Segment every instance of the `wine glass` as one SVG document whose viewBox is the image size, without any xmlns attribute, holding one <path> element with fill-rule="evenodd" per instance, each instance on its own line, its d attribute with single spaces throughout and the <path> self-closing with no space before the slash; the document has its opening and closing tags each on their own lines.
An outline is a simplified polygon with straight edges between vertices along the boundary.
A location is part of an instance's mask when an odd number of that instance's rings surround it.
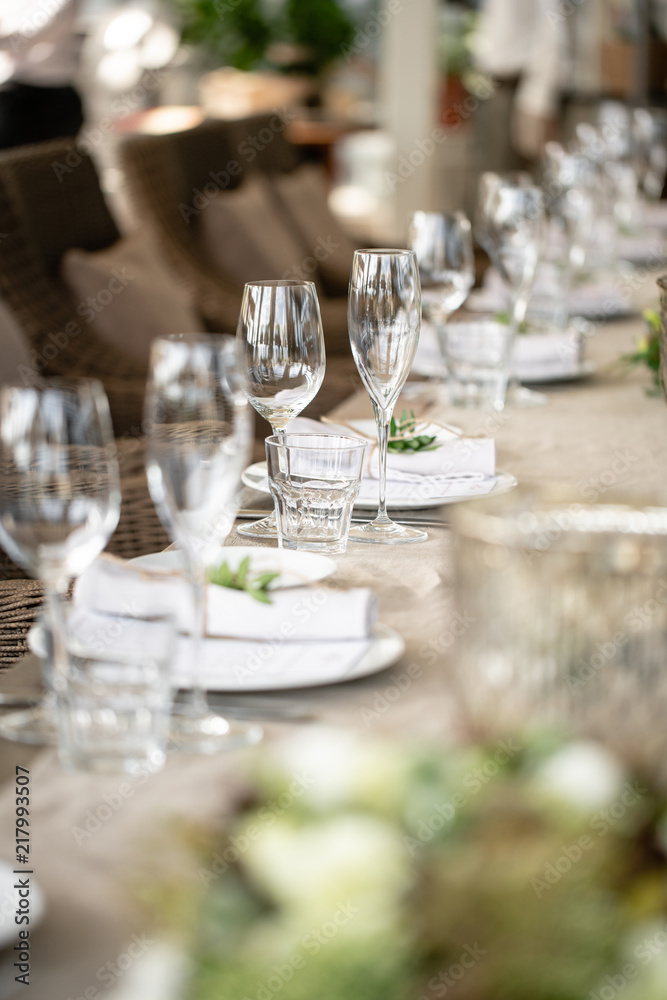
<svg viewBox="0 0 667 1000">
<path fill-rule="evenodd" d="M 386 514 L 386 471 L 389 428 L 394 406 L 411 368 L 418 342 L 421 318 L 421 299 L 419 273 L 414 250 L 355 250 L 351 273 L 348 302 L 348 323 L 351 346 L 356 366 L 372 401 L 378 430 L 379 460 L 379 504 L 377 517 L 367 524 L 350 529 L 349 537 L 359 541 L 382 543 L 403 543 L 420 541 L 427 538 L 426 532 L 394 523 Z"/>
<path fill-rule="evenodd" d="M 317 292 L 313 282 L 283 279 L 246 283 L 236 335 L 241 343 L 244 360 L 246 392 L 249 401 L 256 411 L 270 423 L 274 435 L 284 435 L 287 424 L 303 410 L 319 391 L 325 372 L 325 346 Z M 278 539 L 275 513 L 258 521 L 238 528 L 239 533 L 252 537 Z"/>
<path fill-rule="evenodd" d="M 648 201 L 658 201 L 661 197 L 667 172 L 667 111 L 659 108 L 636 108 L 633 114 L 640 188 L 643 195 Z"/>
<path fill-rule="evenodd" d="M 507 292 L 509 317 L 513 340 L 525 318 L 543 241 L 545 225 L 544 201 L 542 191 L 530 183 L 526 174 L 505 177 L 489 172 L 482 175 L 479 186 L 476 225 L 476 233 L 480 243 L 486 251 L 501 277 Z M 546 397 L 518 385 L 513 379 L 508 390 L 508 400 L 518 406 L 543 405 L 546 401 Z"/>
<path fill-rule="evenodd" d="M 263 734 L 259 725 L 227 720 L 209 708 L 201 680 L 206 603 L 207 568 L 220 561 L 220 549 L 232 526 L 238 509 L 241 472 L 247 462 L 252 442 L 251 411 L 241 390 L 237 343 L 233 337 L 199 334 L 183 334 L 154 340 L 151 350 L 145 409 L 147 425 L 147 471 L 150 493 L 159 515 L 171 537 L 183 551 L 191 586 L 193 611 L 191 637 L 192 667 L 192 686 L 187 699 L 174 705 L 171 728 L 176 751 L 187 753 L 211 753 L 257 742 Z"/>
<path fill-rule="evenodd" d="M 52 656 L 43 663 L 44 680 L 49 692 L 41 704 L 30 710 L 7 714 L 0 719 L 0 734 L 10 740 L 33 744 L 56 743 L 55 695 L 66 683 L 68 660 L 63 600 L 72 579 L 80 575 L 103 549 L 119 521 L 120 493 L 117 457 L 107 398 L 100 381 L 85 379 L 37 379 L 27 385 L 5 385 L 0 388 L 0 542 L 11 558 L 44 584 L 47 617 L 52 639 Z"/>
<path fill-rule="evenodd" d="M 449 214 L 416 211 L 412 217 L 409 235 L 409 248 L 415 252 L 419 267 L 423 317 L 438 327 L 444 326 L 450 315 L 464 303 L 474 283 L 474 261 L 471 226 L 466 216 L 460 211 Z"/>
</svg>

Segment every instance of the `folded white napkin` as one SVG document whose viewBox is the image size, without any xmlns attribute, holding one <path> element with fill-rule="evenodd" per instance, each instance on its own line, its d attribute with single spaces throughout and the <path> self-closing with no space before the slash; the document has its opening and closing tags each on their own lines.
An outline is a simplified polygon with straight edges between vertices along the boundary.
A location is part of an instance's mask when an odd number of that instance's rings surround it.
<svg viewBox="0 0 667 1000">
<path fill-rule="evenodd" d="M 495 476 L 495 441 L 490 438 L 465 438 L 440 425 L 426 423 L 419 427 L 419 433 L 429 435 L 437 433 L 444 442 L 433 451 L 423 451 L 407 454 L 389 452 L 387 459 L 387 481 L 419 484 L 429 482 L 435 485 L 447 485 L 454 481 L 476 481 Z M 357 436 L 370 442 L 365 467 L 364 478 L 377 480 L 379 476 L 379 459 L 376 436 L 367 437 L 359 431 L 346 425 L 324 424 L 305 418 L 297 418 L 289 424 L 288 430 L 300 433 L 336 433 Z"/>
<path fill-rule="evenodd" d="M 648 227 L 667 228 L 667 201 L 660 201 L 655 203 L 645 203 L 642 205 L 641 216 L 644 225 Z"/>
<path fill-rule="evenodd" d="M 569 299 L 569 314 L 594 318 L 607 315 L 611 316 L 627 312 L 630 307 L 629 299 L 622 292 L 612 278 L 603 276 L 572 288 Z M 507 292 L 500 276 L 494 268 L 489 268 L 485 274 L 483 287 L 471 294 L 466 304 L 468 308 L 475 311 L 490 312 L 506 311 L 507 307 Z M 545 289 L 536 283 L 535 293 L 545 294 Z"/>
<path fill-rule="evenodd" d="M 583 348 L 581 335 L 575 331 L 563 334 L 523 334 L 516 338 L 513 351 L 513 371 L 521 379 L 527 378 L 532 374 L 536 375 L 574 372 L 581 365 Z"/>
<path fill-rule="evenodd" d="M 641 264 L 653 260 L 656 266 L 662 266 L 665 254 L 665 241 L 662 234 L 649 232 L 635 235 L 620 235 L 616 237 L 615 246 L 616 257 L 634 264 Z"/>
<path fill-rule="evenodd" d="M 343 640 L 367 638 L 371 634 L 377 615 L 377 601 L 372 591 L 364 587 L 340 591 L 320 587 L 303 587 L 271 590 L 271 604 L 260 604 L 246 593 L 210 584 L 206 594 L 206 632 L 207 636 L 249 640 L 291 642 L 295 640 Z M 104 555 L 97 558 L 78 580 L 74 592 L 74 607 L 109 615 L 144 617 L 159 613 L 174 615 L 179 631 L 190 632 L 192 624 L 191 588 L 186 578 L 178 572 L 144 568 Z"/>
<path fill-rule="evenodd" d="M 296 642 L 284 641 L 278 637 L 261 642 L 235 639 L 204 638 L 198 669 L 198 680 L 209 691 L 237 692 L 299 687 L 342 682 L 353 676 L 358 665 L 372 645 L 372 639 L 350 639 L 346 641 L 314 641 L 307 639 Z M 154 651 L 155 623 L 114 615 L 102 614 L 77 606 L 68 619 L 68 633 L 85 649 L 91 649 L 112 663 L 115 652 L 121 656 L 144 651 L 149 657 Z M 172 653 L 171 680 L 175 687 L 191 688 L 193 679 L 193 664 L 191 643 L 189 635 L 177 635 Z M 44 655 L 43 641 L 31 638 L 32 648 L 40 655 Z"/>
</svg>

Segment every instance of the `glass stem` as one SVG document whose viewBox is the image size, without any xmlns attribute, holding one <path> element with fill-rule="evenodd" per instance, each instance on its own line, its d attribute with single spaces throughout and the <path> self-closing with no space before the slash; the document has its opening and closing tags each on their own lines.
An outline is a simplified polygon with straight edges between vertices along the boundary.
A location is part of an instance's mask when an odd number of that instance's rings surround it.
<svg viewBox="0 0 667 1000">
<path fill-rule="evenodd" d="M 383 411 L 375 402 L 373 403 L 378 431 L 379 463 L 379 505 L 376 523 L 391 524 L 386 511 L 386 473 L 389 431 L 393 407 Z"/>
<path fill-rule="evenodd" d="M 203 716 L 208 710 L 206 694 L 202 682 L 202 669 L 206 613 L 206 569 L 201 563 L 192 563 L 190 569 L 192 595 L 193 617 L 191 638 L 192 660 L 192 687 L 187 700 L 194 714 Z"/>
<path fill-rule="evenodd" d="M 68 661 L 66 628 L 62 595 L 67 585 L 60 585 L 49 582 L 45 584 L 46 607 L 51 635 L 52 647 L 52 663 L 47 667 L 46 682 L 50 691 L 55 693 L 63 691 L 67 683 Z"/>
</svg>

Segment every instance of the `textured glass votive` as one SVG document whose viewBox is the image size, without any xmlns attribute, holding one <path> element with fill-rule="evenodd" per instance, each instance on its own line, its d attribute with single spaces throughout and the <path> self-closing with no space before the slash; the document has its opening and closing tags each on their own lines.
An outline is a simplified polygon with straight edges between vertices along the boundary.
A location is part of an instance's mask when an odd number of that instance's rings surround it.
<svg viewBox="0 0 667 1000">
<path fill-rule="evenodd" d="M 522 489 L 507 497 L 462 506 L 454 512 L 456 597 L 467 626 L 457 648 L 457 682 L 469 714 L 484 726 L 500 722 L 508 726 L 546 721 L 577 725 L 593 735 L 620 740 L 627 751 L 648 750 L 648 742 L 662 741 L 667 703 L 667 509 L 656 504 L 612 501 L 583 506 L 574 496 Z"/>
<path fill-rule="evenodd" d="M 353 505 L 359 492 L 366 442 L 359 438 L 335 434 L 288 434 L 283 437 L 275 435 L 266 439 L 266 449 L 269 485 L 275 505 L 280 547 L 327 553 L 343 553 L 346 548 Z"/>
</svg>

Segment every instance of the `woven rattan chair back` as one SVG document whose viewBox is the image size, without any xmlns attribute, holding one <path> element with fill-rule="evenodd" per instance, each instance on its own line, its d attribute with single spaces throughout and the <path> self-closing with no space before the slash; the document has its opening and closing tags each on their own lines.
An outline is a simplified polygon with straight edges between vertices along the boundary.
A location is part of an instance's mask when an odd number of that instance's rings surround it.
<svg viewBox="0 0 667 1000">
<path fill-rule="evenodd" d="M 70 246 L 93 250 L 109 246 L 118 238 L 118 232 L 106 206 L 92 160 L 78 153 L 79 162 L 58 180 L 54 164 L 66 165 L 72 150 L 72 143 L 54 142 L 0 153 L 0 296 L 12 312 L 28 340 L 31 350 L 31 368 L 36 374 L 98 377 L 102 381 L 109 397 L 116 434 L 139 433 L 146 372 L 138 362 L 96 335 L 77 312 L 77 306 L 58 273 L 61 256 Z"/>
<path fill-rule="evenodd" d="M 237 121 L 210 121 L 190 130 L 159 136 L 130 136 L 122 142 L 119 155 L 135 214 L 152 234 L 176 280 L 180 281 L 192 296 L 209 330 L 234 333 L 241 304 L 242 287 L 218 274 L 200 248 L 197 223 L 202 200 L 219 191 L 230 190 L 239 185 L 247 171 L 288 172 L 299 164 L 299 154 L 284 136 L 284 120 L 277 114 L 263 114 Z"/>
</svg>

